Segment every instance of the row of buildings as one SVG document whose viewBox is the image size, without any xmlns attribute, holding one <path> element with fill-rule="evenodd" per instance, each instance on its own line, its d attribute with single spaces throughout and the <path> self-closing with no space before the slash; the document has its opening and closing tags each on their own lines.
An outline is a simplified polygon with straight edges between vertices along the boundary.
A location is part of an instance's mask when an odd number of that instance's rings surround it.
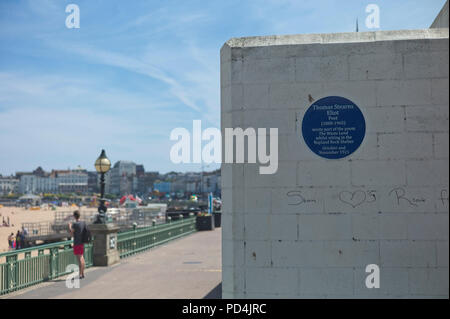
<svg viewBox="0 0 450 319">
<path fill-rule="evenodd" d="M 175 172 L 167 174 L 163 180 L 155 182 L 153 189 L 163 193 L 179 194 L 181 197 L 185 194 L 213 193 L 216 196 L 220 196 L 221 188 L 221 179 L 220 170 L 216 170 L 216 171 L 200 173 L 196 172 L 180 173 L 175 173 Z"/>
<path fill-rule="evenodd" d="M 155 191 L 164 194 L 175 194 L 182 197 L 200 193 L 211 192 L 220 196 L 220 170 L 209 172 L 191 172 L 185 173 L 171 172 L 163 175 L 158 172 L 145 172 L 144 166 L 130 161 L 117 161 L 105 176 L 105 193 L 120 196 L 127 194 L 137 194 L 141 196 L 146 196 Z M 88 171 L 80 167 L 74 169 L 45 171 L 40 167 L 31 172 L 18 172 L 13 176 L 0 176 L 0 194 L 4 195 L 12 193 L 28 194 L 53 193 L 69 193 L 90 194 L 99 192 L 99 177 L 96 171 Z"/>
<path fill-rule="evenodd" d="M 80 167 L 74 169 L 60 170 L 53 170 L 49 172 L 44 171 L 41 167 L 39 167 L 31 172 L 16 172 L 15 176 L 0 177 L 2 187 L 0 187 L 0 193 L 6 194 L 11 193 L 19 193 L 23 194 L 38 193 L 85 193 L 97 191 L 97 176 L 96 172 L 90 172 Z"/>
<path fill-rule="evenodd" d="M 174 172 L 170 172 L 166 174 L 161 174 L 158 172 L 145 172 L 143 165 L 138 165 L 130 161 L 118 161 L 105 176 L 105 192 L 110 194 L 121 195 L 133 193 L 145 196 L 155 191 L 166 194 L 175 194 L 181 197 L 200 193 L 211 192 L 219 197 L 221 190 L 221 181 L 220 170 L 209 172 L 190 172 L 184 173 Z"/>
</svg>

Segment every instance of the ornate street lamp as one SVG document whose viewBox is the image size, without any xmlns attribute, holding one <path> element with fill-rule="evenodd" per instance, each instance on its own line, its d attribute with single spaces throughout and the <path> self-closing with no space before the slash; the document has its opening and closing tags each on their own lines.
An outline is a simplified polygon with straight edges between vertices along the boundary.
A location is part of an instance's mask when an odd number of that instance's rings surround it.
<svg viewBox="0 0 450 319">
<path fill-rule="evenodd" d="M 95 165 L 96 171 L 101 174 L 100 176 L 101 198 L 99 199 L 100 203 L 98 209 L 98 213 L 96 221 L 93 223 L 98 224 L 105 224 L 106 220 L 106 214 L 107 208 L 105 204 L 104 192 L 105 190 L 105 180 L 104 176 L 109 170 L 111 166 L 110 160 L 106 157 L 105 150 L 102 151 L 98 159 L 96 160 Z"/>
</svg>

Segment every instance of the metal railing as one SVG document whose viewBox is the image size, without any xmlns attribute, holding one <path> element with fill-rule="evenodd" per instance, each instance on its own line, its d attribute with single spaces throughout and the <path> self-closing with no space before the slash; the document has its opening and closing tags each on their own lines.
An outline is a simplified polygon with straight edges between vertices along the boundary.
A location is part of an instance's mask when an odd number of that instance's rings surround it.
<svg viewBox="0 0 450 319">
<path fill-rule="evenodd" d="M 162 212 L 158 209 L 149 209 L 142 208 L 138 209 L 128 210 L 119 214 L 112 215 L 109 222 L 114 224 L 118 226 L 122 229 L 127 230 L 127 228 L 132 228 L 134 224 L 138 227 L 143 227 L 152 226 L 154 221 L 158 224 L 165 223 L 165 217 Z"/>
<path fill-rule="evenodd" d="M 36 284 L 53 279 L 71 272 L 67 270 L 67 266 L 73 264 L 78 265 L 76 257 L 74 255 L 71 247 L 72 241 L 66 241 L 29 248 L 22 249 L 0 254 L 0 295 L 6 294 Z M 93 265 L 93 253 L 92 244 L 85 244 L 84 256 L 85 258 L 86 268 Z"/>
<path fill-rule="evenodd" d="M 26 244 L 34 246 L 38 240 L 46 242 L 53 241 L 62 241 L 70 238 L 71 236 L 69 230 L 68 223 L 73 221 L 73 211 L 60 211 L 55 213 L 54 221 L 36 222 L 30 222 L 22 223 L 22 227 L 28 231 L 25 240 Z M 81 211 L 81 220 L 85 221 L 88 225 L 92 223 L 97 213 L 96 211 Z"/>
<path fill-rule="evenodd" d="M 118 250 L 121 258 L 127 257 L 134 254 L 138 253 L 169 241 L 192 233 L 196 231 L 195 219 L 194 215 L 190 217 L 167 223 L 143 228 L 137 228 L 133 230 L 118 233 Z"/>
<path fill-rule="evenodd" d="M 73 253 L 72 248 L 73 241 L 71 240 L 6 252 L 0 254 L 0 295 L 2 295 L 46 281 L 51 280 L 71 272 L 67 270 L 67 266 L 73 264 L 77 265 L 77 260 Z M 194 215 L 187 218 L 181 218 L 177 221 L 135 229 L 118 233 L 117 247 L 121 259 L 133 255 L 169 241 L 196 232 L 196 219 Z M 93 243 L 85 244 L 84 255 L 86 264 L 86 268 L 93 266 Z"/>
<path fill-rule="evenodd" d="M 53 233 L 52 225 L 50 221 L 45 221 L 41 222 L 28 222 L 22 223 L 22 227 L 28 231 L 28 237 L 46 236 Z"/>
<path fill-rule="evenodd" d="M 68 222 L 73 222 L 73 211 L 58 211 L 56 212 L 55 213 L 54 224 L 57 225 L 63 225 L 67 227 Z M 96 216 L 99 213 L 96 211 L 79 211 L 80 213 L 80 219 L 84 221 L 88 224 L 92 224 L 95 220 Z"/>
<path fill-rule="evenodd" d="M 37 240 L 40 240 L 45 242 L 52 241 L 61 241 L 70 238 L 70 234 L 68 226 L 68 222 L 73 222 L 73 212 L 69 211 L 62 211 L 60 212 L 55 212 L 55 216 L 54 221 L 21 223 L 23 228 L 27 229 L 28 233 L 25 240 L 30 245 L 35 245 Z M 152 226 L 154 219 L 158 225 L 165 222 L 164 216 L 159 209 L 154 209 L 138 208 L 140 209 L 126 210 L 120 210 L 116 213 L 107 212 L 107 218 L 106 222 L 119 226 L 123 231 L 127 231 L 135 225 L 138 227 L 143 227 Z M 81 221 L 85 221 L 87 225 L 94 223 L 98 212 L 94 211 L 80 211 Z"/>
</svg>

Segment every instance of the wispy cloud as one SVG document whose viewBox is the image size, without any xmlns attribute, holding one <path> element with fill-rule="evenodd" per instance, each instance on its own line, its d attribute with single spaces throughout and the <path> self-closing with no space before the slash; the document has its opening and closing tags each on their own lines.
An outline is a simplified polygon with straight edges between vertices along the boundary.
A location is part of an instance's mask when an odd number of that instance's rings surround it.
<svg viewBox="0 0 450 319">
<path fill-rule="evenodd" d="M 12 72 L 0 72 L 0 110 L 7 108 L 33 107 L 37 108 L 75 108 L 82 109 L 91 108 L 101 110 L 106 105 L 109 111 L 118 110 L 154 110 L 166 107 L 170 103 L 167 101 L 154 99 L 150 96 L 141 97 L 136 93 L 107 88 L 103 84 L 92 78 L 69 76 L 63 76 L 56 74 L 44 74 L 46 75 Z"/>
<path fill-rule="evenodd" d="M 163 70 L 149 63 L 146 63 L 138 59 L 129 57 L 109 51 L 105 51 L 85 46 L 68 46 L 66 45 L 62 47 L 73 53 L 79 54 L 85 58 L 99 64 L 103 64 L 125 69 L 126 70 L 148 76 L 160 81 L 168 85 L 172 94 L 178 98 L 182 103 L 196 111 L 201 113 L 201 108 L 190 98 L 181 84 L 174 78 L 170 76 Z"/>
</svg>

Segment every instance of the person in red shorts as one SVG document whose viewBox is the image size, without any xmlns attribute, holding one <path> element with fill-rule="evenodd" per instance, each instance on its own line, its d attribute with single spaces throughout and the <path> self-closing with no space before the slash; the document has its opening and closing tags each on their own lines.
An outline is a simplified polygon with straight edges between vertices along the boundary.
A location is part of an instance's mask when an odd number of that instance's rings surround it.
<svg viewBox="0 0 450 319">
<path fill-rule="evenodd" d="M 69 228 L 73 238 L 73 251 L 78 260 L 79 267 L 80 279 L 83 279 L 84 277 L 85 262 L 83 254 L 84 254 L 84 244 L 82 240 L 82 234 L 86 227 L 86 223 L 84 221 L 80 221 L 80 214 L 78 210 L 74 211 L 73 215 L 75 219 L 75 222 L 69 224 Z"/>
</svg>

